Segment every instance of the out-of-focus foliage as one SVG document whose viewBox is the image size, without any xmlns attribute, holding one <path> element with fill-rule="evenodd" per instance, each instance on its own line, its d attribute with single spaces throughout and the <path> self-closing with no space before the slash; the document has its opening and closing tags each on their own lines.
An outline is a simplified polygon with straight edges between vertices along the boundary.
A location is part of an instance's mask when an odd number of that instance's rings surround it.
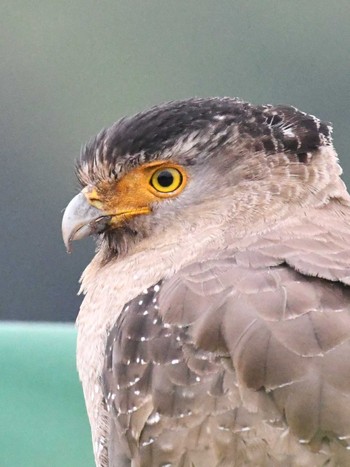
<svg viewBox="0 0 350 467">
<path fill-rule="evenodd" d="M 346 172 L 345 178 L 349 180 L 350 166 L 348 154 L 350 117 L 350 0 L 325 1 L 321 0 L 296 1 L 284 0 L 221 0 L 167 0 L 93 1 L 1 0 L 0 7 L 1 72 L 0 77 L 0 111 L 1 269 L 0 318 L 7 319 L 65 320 L 75 318 L 79 304 L 76 294 L 78 277 L 94 251 L 91 239 L 75 246 L 72 257 L 66 256 L 60 236 L 61 212 L 77 188 L 73 173 L 73 161 L 85 141 L 102 127 L 121 117 L 162 101 L 193 96 L 231 95 L 241 97 L 255 103 L 289 103 L 335 124 L 335 144 Z"/>
</svg>

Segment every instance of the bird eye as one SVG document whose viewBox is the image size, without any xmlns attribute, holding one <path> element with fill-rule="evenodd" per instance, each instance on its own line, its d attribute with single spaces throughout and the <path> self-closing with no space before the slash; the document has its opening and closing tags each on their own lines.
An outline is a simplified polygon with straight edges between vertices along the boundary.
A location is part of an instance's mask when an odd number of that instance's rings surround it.
<svg viewBox="0 0 350 467">
<path fill-rule="evenodd" d="M 164 193 L 169 193 L 174 191 L 178 189 L 181 185 L 183 181 L 182 175 L 180 171 L 174 168 L 165 168 L 167 169 L 162 168 L 157 170 L 152 176 L 150 182 L 153 187 L 159 192 Z"/>
</svg>

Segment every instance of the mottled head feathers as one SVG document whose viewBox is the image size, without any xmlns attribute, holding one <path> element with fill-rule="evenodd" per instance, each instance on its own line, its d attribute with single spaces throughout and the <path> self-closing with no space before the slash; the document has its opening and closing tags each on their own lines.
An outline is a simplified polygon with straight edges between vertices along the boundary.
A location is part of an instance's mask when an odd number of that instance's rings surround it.
<svg viewBox="0 0 350 467">
<path fill-rule="evenodd" d="M 126 117 L 113 124 L 110 128 L 102 130 L 83 150 L 77 165 L 77 175 L 83 185 L 100 178 L 112 177 L 118 178 L 129 169 L 142 163 L 161 158 L 178 157 L 182 152 L 187 164 L 194 164 L 231 142 L 236 142 L 250 152 L 263 152 L 267 155 L 281 153 L 295 154 L 300 162 L 307 162 L 307 154 L 322 146 L 331 145 L 332 126 L 291 106 L 274 106 L 270 105 L 254 106 L 238 99 L 228 98 L 216 98 L 194 99 L 165 103 L 130 117 Z"/>
</svg>

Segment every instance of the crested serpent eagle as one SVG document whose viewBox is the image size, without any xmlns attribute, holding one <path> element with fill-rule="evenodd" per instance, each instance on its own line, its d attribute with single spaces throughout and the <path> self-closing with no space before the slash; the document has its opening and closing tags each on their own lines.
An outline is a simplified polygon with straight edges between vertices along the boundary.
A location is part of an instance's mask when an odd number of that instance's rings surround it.
<svg viewBox="0 0 350 467">
<path fill-rule="evenodd" d="M 85 296 L 78 318 L 77 362 L 91 425 L 96 465 L 100 467 L 129 467 L 350 466 L 350 197 L 340 176 L 342 172 L 331 140 L 331 125 L 288 105 L 253 105 L 234 98 L 193 99 L 166 103 L 121 120 L 99 133 L 83 150 L 76 168 L 82 191 L 67 205 L 63 219 L 63 238 L 69 251 L 71 242 L 93 234 L 97 241 L 97 253 L 83 274 L 81 289 Z"/>
</svg>

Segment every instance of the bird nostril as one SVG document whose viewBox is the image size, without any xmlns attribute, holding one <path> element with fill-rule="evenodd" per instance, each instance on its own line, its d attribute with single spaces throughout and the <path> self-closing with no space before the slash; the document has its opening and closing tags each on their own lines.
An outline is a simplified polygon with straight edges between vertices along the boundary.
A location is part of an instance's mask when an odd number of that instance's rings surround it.
<svg viewBox="0 0 350 467">
<path fill-rule="evenodd" d="M 88 203 L 98 209 L 103 209 L 103 204 L 99 198 L 94 196 L 87 196 Z"/>
</svg>

